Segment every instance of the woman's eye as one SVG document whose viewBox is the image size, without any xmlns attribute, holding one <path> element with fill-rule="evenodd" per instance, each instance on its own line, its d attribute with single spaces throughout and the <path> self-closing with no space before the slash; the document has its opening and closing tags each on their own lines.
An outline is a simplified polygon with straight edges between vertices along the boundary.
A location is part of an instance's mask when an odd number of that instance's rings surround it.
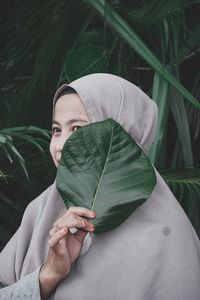
<svg viewBox="0 0 200 300">
<path fill-rule="evenodd" d="M 52 135 L 60 132 L 61 131 L 59 127 L 53 127 L 52 130 Z"/>
<path fill-rule="evenodd" d="M 74 126 L 72 129 L 73 133 L 74 132 L 81 128 L 81 126 Z"/>
</svg>

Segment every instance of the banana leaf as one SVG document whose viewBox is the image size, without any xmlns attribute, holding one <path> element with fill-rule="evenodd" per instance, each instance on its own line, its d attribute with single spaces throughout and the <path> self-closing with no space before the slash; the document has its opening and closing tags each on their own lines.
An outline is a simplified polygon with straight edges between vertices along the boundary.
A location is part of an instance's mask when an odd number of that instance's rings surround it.
<svg viewBox="0 0 200 300">
<path fill-rule="evenodd" d="M 96 217 L 93 223 L 95 226 L 95 233 L 101 233 L 115 228 L 127 219 L 136 208 L 147 200 L 155 185 L 156 181 L 155 173 L 149 159 L 137 144 L 124 130 L 118 123 L 111 119 L 106 120 L 88 125 L 76 131 L 66 142 L 63 148 L 61 161 L 57 171 L 56 181 L 58 190 L 63 200 L 67 207 L 74 206 L 80 206 L 96 211 Z"/>
</svg>

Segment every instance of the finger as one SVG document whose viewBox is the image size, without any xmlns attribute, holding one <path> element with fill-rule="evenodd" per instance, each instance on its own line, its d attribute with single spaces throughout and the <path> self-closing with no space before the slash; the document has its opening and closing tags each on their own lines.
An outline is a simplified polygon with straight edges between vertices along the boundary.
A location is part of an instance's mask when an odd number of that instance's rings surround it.
<svg viewBox="0 0 200 300">
<path fill-rule="evenodd" d="M 93 211 L 83 207 L 70 207 L 63 216 L 56 221 L 53 225 L 53 227 L 59 226 L 57 225 L 61 223 L 62 223 L 64 218 L 64 220 L 70 216 L 74 215 L 91 219 L 91 218 L 95 218 L 96 217 L 96 213 Z M 68 227 L 68 224 L 65 225 Z"/>
<path fill-rule="evenodd" d="M 83 229 L 87 231 L 93 231 L 94 229 L 94 225 L 89 222 L 89 221 L 85 219 L 80 217 L 73 214 L 72 215 L 66 216 L 59 220 L 59 223 L 57 223 L 57 228 L 61 229 L 62 228 L 66 227 L 71 228 L 78 228 Z"/>
<path fill-rule="evenodd" d="M 82 243 L 84 240 L 87 234 L 87 232 L 86 231 L 78 230 L 77 232 L 73 234 L 76 239 L 80 242 Z"/>
<path fill-rule="evenodd" d="M 55 233 L 49 240 L 48 243 L 49 246 L 53 248 L 53 246 L 54 248 L 65 235 L 66 237 L 68 233 L 68 229 L 69 228 L 65 227 Z"/>
<path fill-rule="evenodd" d="M 95 228 L 93 224 L 89 221 L 85 219 L 78 216 L 74 217 L 81 222 L 82 225 L 83 223 L 83 227 L 80 227 L 81 229 L 87 231 L 91 232 L 94 231 Z M 77 226 L 76 228 L 78 228 Z"/>
<path fill-rule="evenodd" d="M 52 228 L 49 232 L 49 239 L 58 231 L 62 228 L 58 228 L 57 223 L 55 227 L 54 225 Z"/>
<path fill-rule="evenodd" d="M 96 214 L 95 212 L 86 208 L 82 207 L 71 207 L 67 210 L 66 214 L 72 213 L 73 214 L 84 217 L 89 218 L 95 218 Z"/>
</svg>

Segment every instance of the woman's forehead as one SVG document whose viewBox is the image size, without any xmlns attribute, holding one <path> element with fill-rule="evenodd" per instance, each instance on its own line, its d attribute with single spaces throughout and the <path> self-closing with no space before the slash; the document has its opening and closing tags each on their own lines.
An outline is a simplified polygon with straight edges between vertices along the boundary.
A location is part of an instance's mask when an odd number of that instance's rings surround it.
<svg viewBox="0 0 200 300">
<path fill-rule="evenodd" d="M 54 121 L 61 120 L 59 119 L 64 119 L 67 121 L 71 120 L 72 119 L 84 119 L 88 120 L 88 117 L 83 104 L 81 101 L 80 97 L 76 94 L 66 94 L 64 95 L 63 95 L 59 98 L 58 99 L 55 104 L 54 115 L 53 117 Z"/>
<path fill-rule="evenodd" d="M 65 95 L 72 94 L 77 94 L 77 93 L 73 88 L 66 84 L 63 85 L 59 88 L 55 94 L 53 102 L 53 105 L 54 107 L 58 99 Z"/>
</svg>

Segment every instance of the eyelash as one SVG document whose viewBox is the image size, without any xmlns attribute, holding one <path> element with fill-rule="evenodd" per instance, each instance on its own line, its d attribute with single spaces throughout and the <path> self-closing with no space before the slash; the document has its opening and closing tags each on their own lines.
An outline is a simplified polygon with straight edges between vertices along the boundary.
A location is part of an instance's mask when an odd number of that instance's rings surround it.
<svg viewBox="0 0 200 300">
<path fill-rule="evenodd" d="M 61 131 L 62 130 L 58 127 L 52 127 L 52 135 Z"/>
<path fill-rule="evenodd" d="M 52 135 L 56 135 L 54 134 L 59 133 L 61 132 L 61 129 L 58 127 L 52 127 Z M 77 125 L 72 127 L 72 132 L 74 132 L 81 128 L 82 127 Z"/>
<path fill-rule="evenodd" d="M 72 129 L 73 133 L 74 132 L 81 128 L 81 126 L 80 126 L 76 125 L 78 126 L 73 126 Z M 76 129 L 75 130 L 75 128 L 76 128 Z"/>
</svg>

